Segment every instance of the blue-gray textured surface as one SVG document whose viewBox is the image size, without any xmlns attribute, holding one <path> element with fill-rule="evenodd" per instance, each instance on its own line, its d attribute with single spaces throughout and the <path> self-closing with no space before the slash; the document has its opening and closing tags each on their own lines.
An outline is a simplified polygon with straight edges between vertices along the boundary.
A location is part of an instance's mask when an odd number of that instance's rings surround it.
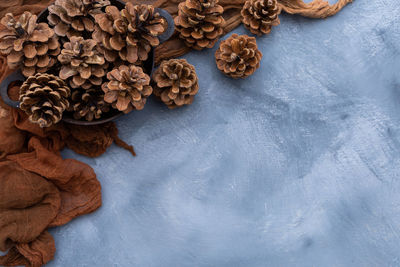
<svg viewBox="0 0 400 267">
<path fill-rule="evenodd" d="M 114 146 L 103 156 L 96 159 L 86 159 L 66 150 L 63 154 L 87 162 L 94 168 L 103 187 L 103 205 L 97 212 L 77 219 L 65 226 L 53 229 L 57 248 L 55 260 L 48 266 L 325 266 L 400 266 L 400 54 L 400 7 L 397 0 L 356 0 L 337 15 L 325 20 L 314 20 L 282 14 L 280 26 L 274 28 L 271 34 L 257 40 L 263 55 L 261 67 L 253 76 L 245 80 L 235 81 L 225 77 L 216 69 L 214 61 L 215 48 L 207 51 L 190 53 L 185 58 L 197 67 L 201 89 L 192 106 L 170 111 L 155 101 L 150 101 L 144 111 L 133 113 L 120 119 L 118 124 L 122 138 L 135 146 L 139 157 L 133 158 L 128 153 Z M 247 33 L 242 27 L 236 33 Z"/>
</svg>

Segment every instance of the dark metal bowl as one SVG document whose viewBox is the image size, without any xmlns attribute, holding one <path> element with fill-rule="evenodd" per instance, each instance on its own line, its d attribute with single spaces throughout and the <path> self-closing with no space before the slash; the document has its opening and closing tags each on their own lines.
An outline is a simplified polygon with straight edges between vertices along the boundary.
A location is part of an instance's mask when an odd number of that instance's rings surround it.
<svg viewBox="0 0 400 267">
<path fill-rule="evenodd" d="M 107 122 L 111 121 L 125 114 L 117 110 L 113 110 L 103 115 L 102 119 L 90 121 L 78 120 L 73 118 L 73 114 L 69 112 L 65 112 L 63 115 L 63 121 L 71 124 L 80 125 L 96 125 L 103 124 Z M 19 108 L 19 102 L 11 100 L 8 95 L 8 88 L 11 83 L 19 81 L 24 82 L 26 79 L 22 74 L 20 70 L 17 70 L 4 79 L 0 86 L 0 94 L 4 102 L 10 106 L 15 108 Z M 165 42 L 171 37 L 174 32 L 174 21 L 171 15 L 166 11 L 162 9 L 156 8 L 156 11 L 167 20 L 168 24 L 168 28 L 159 38 L 161 43 Z M 144 67 L 143 65 L 144 72 L 151 76 L 154 68 L 154 48 L 149 52 L 148 60 L 144 62 Z M 38 15 L 38 22 L 43 22 L 47 23 L 47 17 L 49 13 L 47 8 Z M 120 0 L 111 0 L 111 3 L 121 10 L 125 7 L 125 3 Z"/>
</svg>

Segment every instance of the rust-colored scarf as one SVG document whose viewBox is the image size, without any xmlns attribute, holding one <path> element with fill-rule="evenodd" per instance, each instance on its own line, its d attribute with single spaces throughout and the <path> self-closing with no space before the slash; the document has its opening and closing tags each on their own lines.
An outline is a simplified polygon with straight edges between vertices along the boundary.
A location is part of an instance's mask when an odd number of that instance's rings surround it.
<svg viewBox="0 0 400 267">
<path fill-rule="evenodd" d="M 117 138 L 118 131 L 114 123 L 93 127 L 68 125 L 61 123 L 48 129 L 42 129 L 30 123 L 24 113 L 6 106 L 0 98 L 0 251 L 7 251 L 6 256 L 0 256 L 0 265 L 13 266 L 18 265 L 41 266 L 53 258 L 55 251 L 54 239 L 45 229 L 64 224 L 76 217 L 96 210 L 101 204 L 101 187 L 92 168 L 84 163 L 71 159 L 62 159 L 59 152 L 66 146 L 81 154 L 91 157 L 100 156 L 114 142 L 134 153 L 133 149 Z M 278 0 L 283 11 L 290 14 L 296 14 L 313 18 L 324 18 L 334 15 L 352 0 L 340 0 L 332 6 L 327 1 L 319 0 L 306 4 L 301 0 Z M 27 10 L 38 13 L 48 6 L 52 0 L 0 0 L 0 18 L 9 12 L 18 15 Z M 224 7 L 224 15 L 226 22 L 224 29 L 227 34 L 240 24 L 240 11 L 245 0 L 220 0 L 220 4 Z M 164 59 L 178 57 L 190 51 L 176 35 L 156 49 L 156 63 Z M 177 16 L 178 4 L 184 0 L 132 0 L 133 4 L 148 3 L 165 9 L 173 15 Z M 5 59 L 0 57 L 0 81 L 10 73 L 6 65 Z M 18 86 L 14 86 L 9 91 L 10 97 L 18 98 Z"/>
</svg>

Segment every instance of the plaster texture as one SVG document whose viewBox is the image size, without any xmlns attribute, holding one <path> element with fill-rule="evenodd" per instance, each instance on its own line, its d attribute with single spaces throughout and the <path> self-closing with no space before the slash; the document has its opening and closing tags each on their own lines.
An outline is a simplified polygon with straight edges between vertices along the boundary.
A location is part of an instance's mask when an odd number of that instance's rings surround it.
<svg viewBox="0 0 400 267">
<path fill-rule="evenodd" d="M 287 267 L 332 266 L 400 266 L 400 8 L 397 0 L 356 0 L 335 16 L 321 21 L 282 14 L 280 26 L 274 28 L 270 35 L 258 39 L 259 46 L 264 55 L 260 69 L 247 80 L 233 80 L 222 75 L 215 66 L 214 55 L 216 48 L 188 54 L 185 58 L 197 68 L 201 89 L 193 105 L 172 111 L 152 99 L 143 111 L 127 115 L 117 121 L 122 138 L 135 146 L 138 155 L 135 159 L 127 152 L 114 146 L 102 157 L 91 159 L 79 156 L 66 149 L 62 155 L 84 161 L 94 168 L 103 187 L 103 205 L 97 212 L 77 219 L 65 226 L 53 229 L 57 247 L 56 258 L 47 266 L 278 266 Z M 234 31 L 240 34 L 248 33 L 243 27 Z"/>
</svg>

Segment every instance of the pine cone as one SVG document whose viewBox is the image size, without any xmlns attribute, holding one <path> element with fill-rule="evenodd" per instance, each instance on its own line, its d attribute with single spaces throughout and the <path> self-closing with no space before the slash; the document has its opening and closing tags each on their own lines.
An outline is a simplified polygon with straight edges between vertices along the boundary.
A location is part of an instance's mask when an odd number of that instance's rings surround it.
<svg viewBox="0 0 400 267">
<path fill-rule="evenodd" d="M 56 0 L 55 3 L 48 7 L 49 12 L 48 19 L 49 24 L 54 27 L 54 31 L 58 36 L 71 38 L 73 36 L 82 36 L 82 32 L 93 32 L 95 24 L 94 19 L 95 15 L 102 13 L 102 7 L 110 5 L 110 0 Z"/>
<path fill-rule="evenodd" d="M 118 58 L 133 64 L 137 64 L 148 59 L 148 54 L 152 47 L 158 46 L 160 42 L 158 37 L 165 31 L 167 24 L 165 19 L 150 5 L 134 5 L 131 3 L 127 3 L 124 10 L 120 11 L 114 6 L 108 6 L 103 14 L 95 15 L 96 25 L 93 37 L 102 47 L 104 56 L 108 62 L 113 62 Z"/>
<path fill-rule="evenodd" d="M 215 56 L 218 69 L 225 73 L 228 76 L 235 78 L 245 78 L 253 74 L 255 70 L 259 68 L 261 59 L 263 54 L 258 50 L 256 40 L 254 37 L 250 37 L 246 35 L 240 35 L 234 34 L 226 40 L 222 42 L 219 48 L 216 52 Z"/>
<path fill-rule="evenodd" d="M 91 39 L 85 40 L 81 37 L 76 37 L 72 36 L 70 42 L 65 43 L 60 55 L 59 54 L 58 59 L 62 65 L 59 76 L 63 79 L 68 79 L 69 83 L 72 88 L 79 88 L 88 89 L 94 86 L 99 86 L 102 84 L 105 74 L 105 70 L 107 67 L 103 55 L 97 50 L 96 41 Z"/>
<path fill-rule="evenodd" d="M 43 74 L 39 73 L 34 76 L 29 76 L 20 89 L 20 109 L 26 112 L 29 116 L 29 120 L 33 123 L 39 124 L 40 127 L 48 127 L 59 122 L 62 118 L 63 113 L 69 106 L 68 98 L 70 95 L 70 90 L 64 81 L 58 77 L 50 74 Z"/>
<path fill-rule="evenodd" d="M 271 30 L 272 26 L 276 26 L 280 24 L 280 21 L 278 17 L 280 13 L 280 9 L 278 5 L 277 0 L 247 0 L 245 3 L 241 12 L 242 17 L 242 21 L 246 28 L 254 34 L 256 34 L 260 36 L 264 34 L 269 34 Z"/>
<path fill-rule="evenodd" d="M 37 16 L 33 15 L 29 12 L 25 12 L 17 19 L 10 13 L 7 14 L 2 18 L 1 23 L 7 28 L 0 32 L 0 52 L 5 55 L 7 55 L 7 62 L 9 67 L 13 69 L 20 67 L 22 69 L 22 73 L 27 77 L 35 74 L 39 72 L 45 72 L 55 64 L 57 55 L 60 53 L 60 46 L 53 30 L 45 23 L 37 23 Z"/>
<path fill-rule="evenodd" d="M 126 113 L 128 113 L 134 109 L 140 110 L 143 109 L 147 99 L 152 93 L 152 88 L 150 85 L 150 77 L 144 73 L 142 68 L 134 65 L 127 66 L 122 64 L 119 68 L 115 68 L 106 75 L 109 81 L 103 84 L 102 88 L 105 93 L 104 100 L 108 103 L 112 104 L 113 108 L 117 109 Z"/>
<path fill-rule="evenodd" d="M 167 61 L 163 61 L 160 66 L 156 71 L 153 76 L 155 84 L 154 89 L 154 95 L 160 99 L 171 109 L 185 105 L 193 104 L 194 97 L 198 92 L 199 88 L 198 81 L 194 66 L 190 64 L 184 59 L 172 59 Z"/>
<path fill-rule="evenodd" d="M 84 118 L 88 121 L 92 121 L 95 119 L 100 119 L 103 114 L 109 112 L 110 108 L 110 105 L 104 101 L 104 94 L 102 90 L 92 88 L 87 90 L 76 90 L 72 92 L 71 100 L 72 100 L 70 107 L 67 111 L 74 112 L 74 118 L 77 120 Z"/>
<path fill-rule="evenodd" d="M 205 48 L 212 48 L 223 33 L 222 27 L 225 22 L 222 16 L 224 10 L 222 6 L 218 4 L 218 0 L 187 0 L 179 4 L 179 11 L 178 15 L 175 19 L 176 29 L 180 34 L 180 38 L 184 40 L 187 46 L 192 47 L 197 50 L 201 50 Z"/>
</svg>

